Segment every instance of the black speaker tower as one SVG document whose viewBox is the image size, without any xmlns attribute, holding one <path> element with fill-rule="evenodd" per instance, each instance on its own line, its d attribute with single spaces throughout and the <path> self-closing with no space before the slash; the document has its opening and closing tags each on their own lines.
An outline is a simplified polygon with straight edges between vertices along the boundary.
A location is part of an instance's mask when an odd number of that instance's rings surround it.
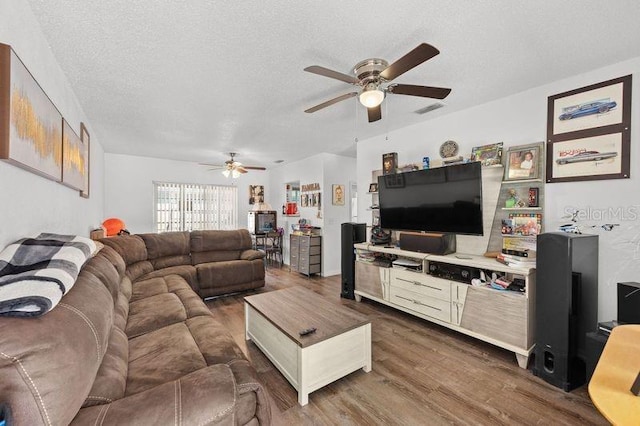
<svg viewBox="0 0 640 426">
<path fill-rule="evenodd" d="M 355 298 L 354 292 L 355 280 L 355 253 L 354 244 L 366 241 L 366 223 L 341 223 L 341 264 L 342 284 L 341 297 L 351 299 Z"/>
<path fill-rule="evenodd" d="M 532 372 L 554 386 L 570 391 L 584 384 L 586 379 L 586 333 L 597 329 L 598 283 L 598 235 L 581 235 L 558 232 L 540 234 L 537 239 L 536 289 L 536 315 L 535 364 Z"/>
</svg>

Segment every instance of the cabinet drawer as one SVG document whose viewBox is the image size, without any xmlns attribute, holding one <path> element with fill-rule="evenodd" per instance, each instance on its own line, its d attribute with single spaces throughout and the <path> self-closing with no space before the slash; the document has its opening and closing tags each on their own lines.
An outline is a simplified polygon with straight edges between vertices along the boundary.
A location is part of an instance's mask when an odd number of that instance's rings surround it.
<svg viewBox="0 0 640 426">
<path fill-rule="evenodd" d="M 310 264 L 312 265 L 306 264 L 302 264 L 302 262 L 296 272 L 302 273 L 308 275 L 318 273 L 320 273 L 320 264 Z"/>
<path fill-rule="evenodd" d="M 303 256 L 308 254 L 309 255 L 320 255 L 321 251 L 321 250 L 320 246 L 316 246 L 306 247 L 301 246 L 299 250 L 300 255 Z"/>
<path fill-rule="evenodd" d="M 447 302 L 451 302 L 451 285 L 449 281 L 436 278 L 420 273 L 395 269 L 391 270 L 391 285 L 400 288 L 421 294 L 422 295 L 439 299 Z"/>
<path fill-rule="evenodd" d="M 433 318 L 449 323 L 451 320 L 451 303 L 443 300 L 425 296 L 421 294 L 401 288 L 390 286 L 390 301 L 396 304 Z"/>
<path fill-rule="evenodd" d="M 319 264 L 320 262 L 320 254 L 316 256 L 300 257 L 299 262 L 300 265 L 310 265 Z"/>
</svg>

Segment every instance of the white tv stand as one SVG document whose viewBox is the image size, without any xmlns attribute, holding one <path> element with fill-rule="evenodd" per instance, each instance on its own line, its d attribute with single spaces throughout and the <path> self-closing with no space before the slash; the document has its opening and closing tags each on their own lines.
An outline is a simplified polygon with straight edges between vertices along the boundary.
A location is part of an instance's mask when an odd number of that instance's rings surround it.
<svg viewBox="0 0 640 426">
<path fill-rule="evenodd" d="M 385 253 L 422 261 L 423 273 L 401 269 L 380 267 L 362 260 L 357 260 L 355 267 L 355 293 L 357 302 L 364 297 L 378 302 L 514 352 L 520 367 L 527 368 L 528 360 L 533 348 L 535 317 L 535 269 L 509 267 L 498 262 L 494 259 L 476 255 L 468 255 L 459 253 L 443 256 L 408 251 L 363 243 L 353 245 L 359 251 Z M 430 261 L 466 266 L 524 279 L 526 292 L 502 291 L 487 287 L 478 287 L 428 275 Z"/>
</svg>

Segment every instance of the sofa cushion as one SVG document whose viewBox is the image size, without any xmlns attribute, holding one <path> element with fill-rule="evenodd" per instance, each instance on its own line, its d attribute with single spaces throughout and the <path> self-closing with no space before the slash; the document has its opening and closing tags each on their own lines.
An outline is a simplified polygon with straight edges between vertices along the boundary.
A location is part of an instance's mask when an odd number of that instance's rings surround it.
<svg viewBox="0 0 640 426">
<path fill-rule="evenodd" d="M 135 301 L 130 303 L 129 315 L 125 332 L 131 338 L 153 331 L 168 325 L 183 321 L 188 317 L 184 306 L 176 295 L 172 293 L 164 293 Z"/>
<path fill-rule="evenodd" d="M 191 264 L 190 251 L 190 236 L 189 232 L 168 232 L 164 233 L 160 233 L 138 234 L 144 240 L 148 254 L 148 259 L 156 270 L 158 269 L 181 265 L 187 265 Z"/>
<path fill-rule="evenodd" d="M 190 240 L 191 252 L 220 251 L 231 251 L 235 250 L 242 251 L 252 248 L 252 241 L 248 230 L 244 229 L 225 231 L 220 230 L 212 231 L 208 230 L 200 231 L 192 231 Z"/>
<path fill-rule="evenodd" d="M 124 332 L 116 326 L 112 328 L 107 350 L 104 356 L 92 387 L 82 407 L 109 403 L 124 396 L 128 366 L 128 339 Z"/>
<path fill-rule="evenodd" d="M 197 273 L 195 267 L 191 265 L 183 265 L 177 266 L 168 267 L 150 272 L 143 275 L 138 278 L 137 281 L 141 281 L 150 279 L 154 278 L 165 277 L 171 275 L 178 275 L 188 282 L 190 287 L 194 289 L 194 290 L 198 288 L 198 282 Z"/>
<path fill-rule="evenodd" d="M 136 337 L 129 340 L 129 371 L 126 389 L 126 394 L 131 395 L 141 392 L 170 381 L 178 379 L 187 374 L 207 366 L 204 358 L 186 323 L 179 322 Z"/>
<path fill-rule="evenodd" d="M 264 279 L 264 265 L 261 260 L 255 261 L 234 260 L 232 261 L 207 263 L 196 265 L 198 275 L 200 289 L 226 286 L 251 282 L 258 279 Z"/>
<path fill-rule="evenodd" d="M 122 235 L 108 238 L 104 238 L 100 240 L 104 245 L 112 247 L 122 258 L 127 266 L 129 266 L 137 262 L 146 261 L 148 257 L 146 246 L 143 239 L 137 235 Z"/>
</svg>

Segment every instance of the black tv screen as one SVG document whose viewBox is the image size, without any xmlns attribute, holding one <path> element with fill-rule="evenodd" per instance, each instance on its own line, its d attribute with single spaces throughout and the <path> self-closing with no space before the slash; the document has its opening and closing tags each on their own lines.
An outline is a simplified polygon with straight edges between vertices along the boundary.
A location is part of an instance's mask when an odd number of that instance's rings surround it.
<svg viewBox="0 0 640 426">
<path fill-rule="evenodd" d="M 378 182 L 380 217 L 380 224 L 383 229 L 425 231 L 475 235 L 483 235 L 481 166 L 479 162 L 468 163 L 425 170 L 379 176 Z"/>
</svg>

